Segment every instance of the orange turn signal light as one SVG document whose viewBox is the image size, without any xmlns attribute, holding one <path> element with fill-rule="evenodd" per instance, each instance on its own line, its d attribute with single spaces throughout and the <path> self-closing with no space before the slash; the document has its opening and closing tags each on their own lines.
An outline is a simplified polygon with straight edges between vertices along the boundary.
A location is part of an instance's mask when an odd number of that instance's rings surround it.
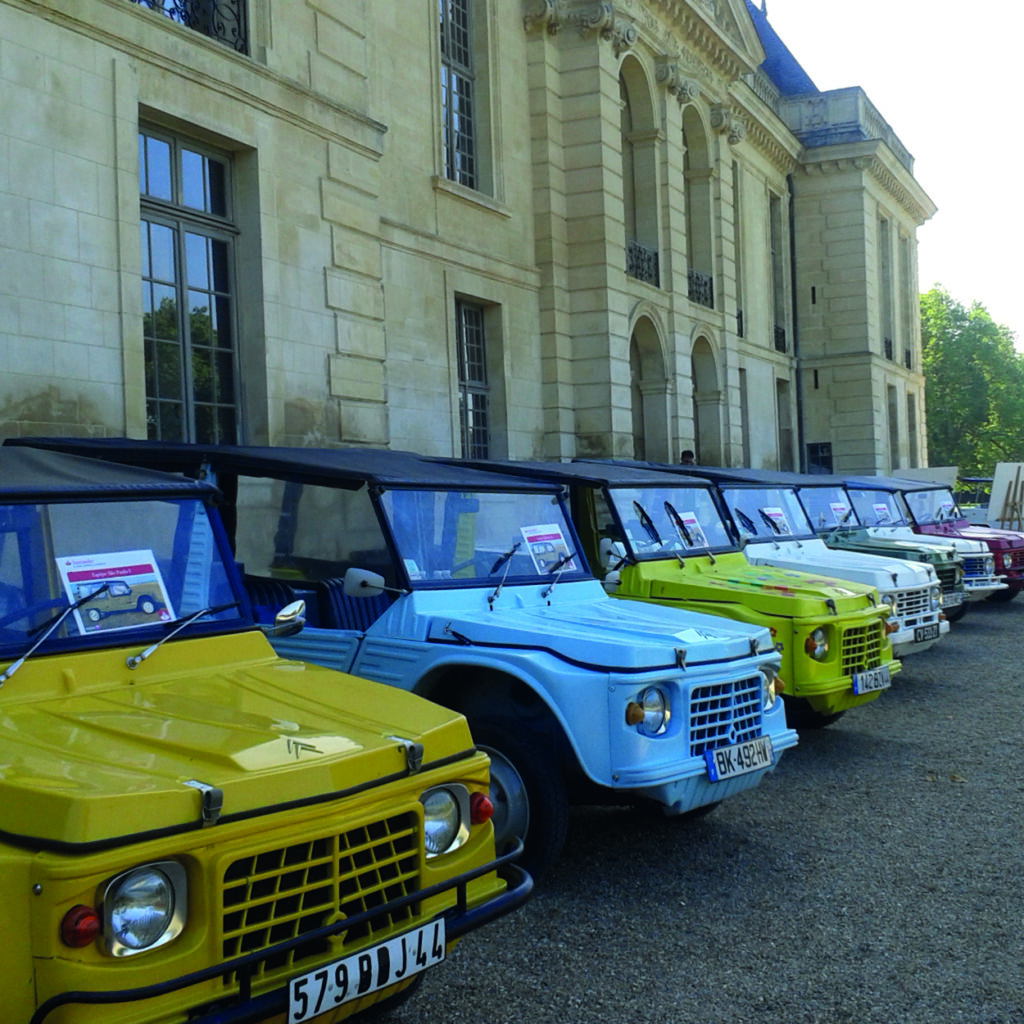
<svg viewBox="0 0 1024 1024">
<path fill-rule="evenodd" d="M 470 815 L 471 823 L 475 825 L 482 824 L 491 819 L 493 815 L 494 809 L 493 803 L 487 795 L 481 792 L 474 792 L 470 798 Z"/>
<path fill-rule="evenodd" d="M 100 933 L 102 928 L 100 917 L 94 908 L 83 905 L 77 905 L 66 913 L 61 923 L 61 937 L 64 944 L 72 948 L 82 948 L 92 943 Z"/>
</svg>

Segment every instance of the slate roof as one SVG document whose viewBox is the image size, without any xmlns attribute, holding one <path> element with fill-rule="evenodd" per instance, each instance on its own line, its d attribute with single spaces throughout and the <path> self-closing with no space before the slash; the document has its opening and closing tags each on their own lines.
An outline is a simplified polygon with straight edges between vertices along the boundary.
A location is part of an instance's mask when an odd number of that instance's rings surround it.
<svg viewBox="0 0 1024 1024">
<path fill-rule="evenodd" d="M 750 0 L 746 0 L 746 5 L 767 57 L 760 67 L 784 96 L 821 92 L 769 23 L 767 15 L 760 6 Z"/>
</svg>

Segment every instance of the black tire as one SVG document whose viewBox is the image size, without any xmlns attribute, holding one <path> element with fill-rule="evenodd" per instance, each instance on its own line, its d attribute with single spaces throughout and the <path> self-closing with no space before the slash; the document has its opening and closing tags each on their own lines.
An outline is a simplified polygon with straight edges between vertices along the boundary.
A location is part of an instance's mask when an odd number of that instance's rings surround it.
<svg viewBox="0 0 1024 1024">
<path fill-rule="evenodd" d="M 786 713 L 786 719 L 789 726 L 798 730 L 823 728 L 832 724 L 845 714 L 845 710 L 830 714 L 826 714 L 816 711 L 805 698 L 783 696 Z"/>
<path fill-rule="evenodd" d="M 1008 587 L 1007 589 L 996 591 L 989 595 L 985 600 L 993 603 L 1006 603 L 1016 598 L 1020 592 L 1019 588 Z"/>
<path fill-rule="evenodd" d="M 945 617 L 948 622 L 953 623 L 963 618 L 968 609 L 968 602 L 964 601 L 956 608 L 945 612 Z"/>
<path fill-rule="evenodd" d="M 518 862 L 537 879 L 547 873 L 556 861 L 564 845 L 568 827 L 568 801 L 565 780 L 557 762 L 541 739 L 526 731 L 525 724 L 514 718 L 490 717 L 469 720 L 475 744 L 492 758 L 490 796 L 495 808 L 493 819 L 498 852 L 502 854 L 517 837 L 523 840 L 525 851 Z"/>
</svg>

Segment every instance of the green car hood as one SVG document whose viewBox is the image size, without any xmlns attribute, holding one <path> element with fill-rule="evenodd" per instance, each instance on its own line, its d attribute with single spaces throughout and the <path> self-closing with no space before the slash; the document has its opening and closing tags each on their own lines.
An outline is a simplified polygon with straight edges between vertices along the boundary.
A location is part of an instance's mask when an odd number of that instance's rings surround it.
<svg viewBox="0 0 1024 1024">
<path fill-rule="evenodd" d="M 866 553 L 926 562 L 934 566 L 955 561 L 955 552 L 951 545 L 946 552 L 940 547 L 925 546 L 905 538 L 884 538 L 869 534 L 863 530 L 841 530 L 828 534 L 819 534 L 829 547 Z"/>
<path fill-rule="evenodd" d="M 133 648 L 33 657 L 0 689 L 0 830 L 15 842 L 78 847 L 111 844 L 126 837 L 196 827 L 201 820 L 203 795 L 190 780 L 222 791 L 222 820 L 261 813 L 292 802 L 338 795 L 409 774 L 405 740 L 423 744 L 423 765 L 473 750 L 468 728 L 461 716 L 407 693 L 330 670 L 276 657 L 262 633 L 248 633 L 168 643 L 134 671 L 124 665 Z"/>
<path fill-rule="evenodd" d="M 683 566 L 676 560 L 645 561 L 623 568 L 617 595 L 673 600 L 687 600 L 727 604 L 742 604 L 762 614 L 801 618 L 857 612 L 872 607 L 875 587 L 767 565 L 751 565 L 742 552 L 729 552 L 715 556 L 714 562 L 706 555 L 688 558 Z"/>
</svg>

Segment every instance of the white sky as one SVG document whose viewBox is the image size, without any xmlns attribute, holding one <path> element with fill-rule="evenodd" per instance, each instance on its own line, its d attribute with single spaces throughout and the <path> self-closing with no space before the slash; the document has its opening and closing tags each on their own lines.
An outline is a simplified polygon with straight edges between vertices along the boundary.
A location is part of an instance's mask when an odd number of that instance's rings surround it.
<svg viewBox="0 0 1024 1024">
<path fill-rule="evenodd" d="M 918 231 L 919 286 L 923 293 L 939 283 L 964 307 L 979 301 L 996 321 L 1015 333 L 1019 350 L 1024 350 L 1024 209 L 1024 126 L 1019 112 L 1020 46 L 1024 23 L 1021 0 L 981 0 L 973 4 L 955 0 L 767 0 L 767 19 L 821 91 L 859 85 L 914 158 L 914 177 L 939 209 Z"/>
</svg>

